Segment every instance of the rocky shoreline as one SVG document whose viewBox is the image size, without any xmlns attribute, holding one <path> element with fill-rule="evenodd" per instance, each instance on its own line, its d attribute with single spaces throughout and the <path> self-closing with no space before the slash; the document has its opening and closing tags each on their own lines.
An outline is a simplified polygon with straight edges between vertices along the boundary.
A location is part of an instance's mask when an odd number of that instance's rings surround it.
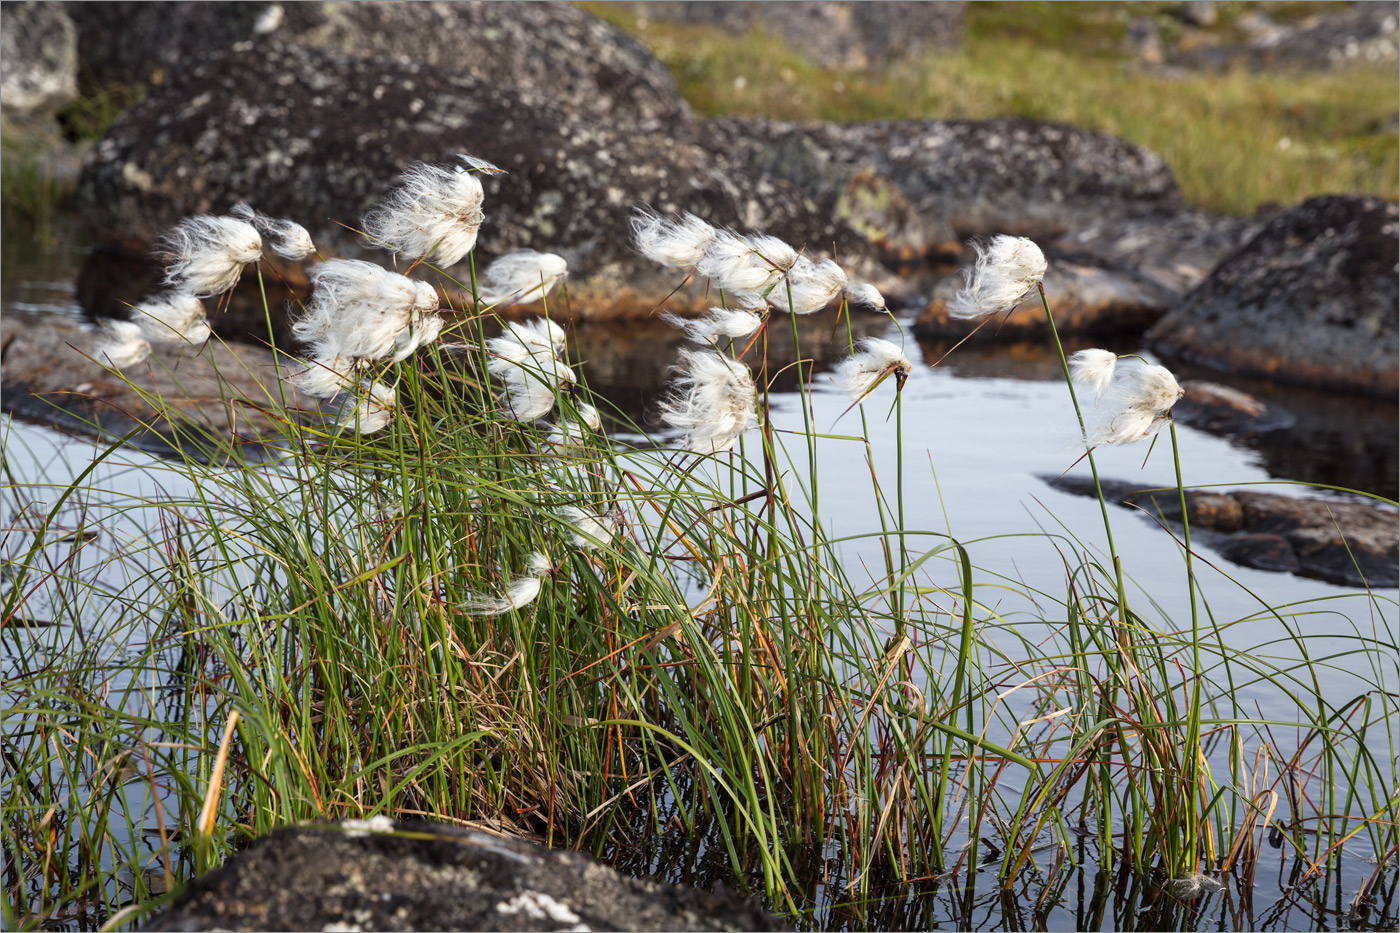
<svg viewBox="0 0 1400 933">
<path fill-rule="evenodd" d="M 142 82 L 150 89 L 85 156 L 77 189 L 78 209 L 97 249 L 82 277 L 90 314 L 118 314 L 154 277 L 148 257 L 158 235 L 189 213 L 225 211 L 238 200 L 306 224 L 325 256 L 388 258 L 364 245 L 354 228 L 406 163 L 472 152 L 508 170 L 487 180 L 486 220 L 474 258 L 480 264 L 514 248 L 555 251 L 569 261 L 569 312 L 576 321 L 634 320 L 657 310 L 698 311 L 713 303 L 703 284 L 657 268 L 631 251 L 626 232 L 635 205 L 695 213 L 717 224 L 774 234 L 817 255 L 835 255 L 853 276 L 882 288 L 893 307 L 919 310 L 915 330 L 924 339 L 960 338 L 970 329 L 946 315 L 949 264 L 961 259 L 968 238 L 1007 232 L 1036 238 L 1051 261 L 1046 288 L 1062 333 L 1147 336 L 1161 355 L 1328 389 L 1394 397 L 1397 383 L 1395 206 L 1343 195 L 1260 218 L 1221 217 L 1186 206 L 1169 167 L 1155 153 L 1105 134 L 1024 119 L 930 120 L 842 125 L 694 116 L 665 68 L 638 41 L 569 4 L 214 3 L 9 4 L 8 31 L 33 38 L 6 58 L 6 119 L 39 125 L 79 89 Z M 683 12 L 636 2 L 634 14 L 763 24 L 814 55 L 869 62 L 873 42 L 903 51 L 956 46 L 964 28 L 961 4 L 854 12 L 843 4 L 811 3 L 778 13 L 758 5 L 689 4 Z M 1334 68 L 1355 46 L 1370 61 L 1394 41 L 1395 23 L 1366 11 L 1346 11 L 1253 35 L 1245 18 L 1245 47 L 1297 48 L 1303 65 Z M 228 339 L 266 333 L 262 291 L 249 279 L 216 325 Z M 307 294 L 302 264 L 267 259 L 274 331 L 285 331 L 285 304 Z M 1309 339 L 1288 347 L 1248 339 L 1259 317 L 1293 331 L 1290 314 L 1306 317 Z M 1030 303 L 997 327 L 1002 338 L 1043 336 L 1043 312 Z M 1172 30 L 1199 35 L 1190 48 L 1204 49 L 1213 6 L 1185 4 Z M 470 281 L 470 263 L 444 270 L 460 282 Z M 1297 294 L 1326 298 L 1322 313 Z M 840 41 L 822 23 L 849 26 Z M 100 40 L 120 26 L 125 42 Z"/>
</svg>

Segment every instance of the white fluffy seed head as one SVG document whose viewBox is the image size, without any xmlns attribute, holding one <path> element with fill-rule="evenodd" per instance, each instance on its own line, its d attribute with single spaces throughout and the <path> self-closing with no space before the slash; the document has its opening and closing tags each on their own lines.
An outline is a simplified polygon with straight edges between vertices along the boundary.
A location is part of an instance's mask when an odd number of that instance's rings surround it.
<svg viewBox="0 0 1400 933">
<path fill-rule="evenodd" d="M 697 266 L 699 273 L 713 281 L 728 293 L 745 293 L 761 295 L 779 285 L 785 273 L 801 260 L 791 247 L 774 237 L 749 238 L 726 230 L 718 231 L 706 249 Z"/>
<path fill-rule="evenodd" d="M 718 453 L 731 449 L 742 433 L 757 424 L 755 387 L 748 366 L 712 351 L 683 351 L 681 355 L 680 375 L 669 398 L 662 403 L 662 418 L 669 426 L 685 431 L 685 448 L 698 453 Z"/>
<path fill-rule="evenodd" d="M 312 347 L 312 356 L 319 358 L 343 357 L 367 360 L 384 359 L 400 348 L 399 333 L 413 324 L 426 297 L 421 283 L 364 261 L 335 259 L 315 266 L 310 273 L 314 291 L 302 317 L 293 324 L 292 334 Z"/>
<path fill-rule="evenodd" d="M 856 304 L 877 312 L 886 310 L 887 306 L 884 297 L 874 285 L 866 283 L 846 286 L 844 294 L 848 302 L 852 304 Z"/>
<path fill-rule="evenodd" d="M 597 515 L 573 506 L 566 506 L 559 509 L 559 514 L 570 525 L 570 536 L 577 547 L 584 549 L 609 546 L 616 534 L 617 528 L 616 520 L 610 516 Z"/>
<path fill-rule="evenodd" d="M 255 211 L 250 205 L 241 202 L 231 209 L 231 214 L 253 225 L 269 242 L 273 252 L 286 259 L 293 261 L 299 261 L 315 253 L 315 246 L 309 231 L 303 226 L 288 219 L 273 218 Z"/>
<path fill-rule="evenodd" d="M 699 263 L 716 235 L 716 229 L 693 214 L 686 214 L 678 221 L 666 220 L 647 207 L 638 207 L 631 220 L 632 235 L 636 249 L 649 259 L 662 265 L 677 268 L 689 268 Z"/>
<path fill-rule="evenodd" d="M 601 416 L 596 407 L 583 403 L 577 403 L 575 407 L 577 414 L 577 419 L 564 414 L 551 429 L 545 439 L 546 443 L 557 447 L 577 445 L 587 437 L 587 430 L 597 432 L 601 430 Z"/>
<path fill-rule="evenodd" d="M 211 297 L 227 291 L 236 285 L 244 266 L 259 259 L 262 251 L 261 237 L 253 225 L 239 218 L 197 215 L 184 219 L 161 238 L 157 250 L 167 258 L 165 284 L 198 297 Z"/>
<path fill-rule="evenodd" d="M 505 597 L 494 597 L 481 594 L 470 594 L 459 606 L 463 611 L 478 615 L 496 615 L 522 608 L 535 600 L 541 591 L 543 578 L 551 572 L 552 567 L 546 555 L 536 552 L 530 555 L 524 575 L 514 578 L 507 583 Z"/>
<path fill-rule="evenodd" d="M 203 344 L 211 334 L 204 307 L 201 301 L 191 293 L 178 291 L 166 291 L 148 297 L 130 311 L 130 319 L 139 325 L 143 337 L 151 343 L 186 343 L 197 346 Z"/>
<path fill-rule="evenodd" d="M 355 361 L 342 357 L 328 357 L 323 359 L 314 359 L 301 369 L 293 373 L 288 377 L 298 392 L 315 398 L 330 399 L 343 392 L 355 384 L 357 365 Z"/>
<path fill-rule="evenodd" d="M 1046 258 L 1040 248 L 1028 238 L 998 235 L 986 246 L 974 241 L 972 245 L 978 255 L 972 267 L 964 270 L 963 286 L 948 304 L 947 311 L 950 317 L 960 319 L 976 319 L 1012 310 L 1037 286 L 1047 270 Z"/>
<path fill-rule="evenodd" d="M 1164 367 L 1148 363 L 1138 357 L 1118 362 L 1115 374 L 1101 397 L 1098 408 L 1102 422 L 1090 439 L 1091 446 L 1135 443 L 1150 437 L 1167 424 L 1172 408 L 1184 393 L 1173 374 Z"/>
<path fill-rule="evenodd" d="M 863 400 L 886 378 L 892 375 L 896 378 L 897 391 L 902 390 L 904 381 L 913 371 L 913 365 L 905 356 L 901 348 L 892 342 L 877 338 L 867 338 L 861 342 L 856 353 L 838 365 L 833 375 L 835 383 L 856 402 Z"/>
<path fill-rule="evenodd" d="M 103 323 L 102 334 L 94 348 L 94 355 L 99 362 L 103 362 L 118 370 L 135 366 L 148 358 L 151 351 L 150 344 L 142 334 L 141 326 L 131 321 L 109 320 Z"/>
<path fill-rule="evenodd" d="M 506 174 L 505 170 L 486 160 L 469 154 L 461 153 L 455 157 L 465 166 L 465 170 L 489 175 Z"/>
<path fill-rule="evenodd" d="M 846 274 L 834 260 L 826 259 L 817 262 L 801 257 L 788 273 L 786 281 L 779 282 L 768 295 L 768 300 L 776 309 L 795 314 L 809 314 L 822 310 L 838 297 L 849 283 Z"/>
<path fill-rule="evenodd" d="M 1069 357 L 1068 362 L 1071 381 L 1093 389 L 1096 398 L 1100 398 L 1112 382 L 1118 361 L 1117 354 L 1103 349 L 1092 348 L 1079 351 Z"/>
<path fill-rule="evenodd" d="M 415 320 L 396 334 L 394 350 L 391 359 L 396 363 L 401 362 L 413 354 L 418 348 L 428 345 L 438 338 L 444 326 L 443 320 L 436 313 L 429 316 Z"/>
<path fill-rule="evenodd" d="M 427 259 L 441 266 L 452 266 L 474 248 L 483 217 L 484 192 L 477 173 L 483 169 L 415 163 L 404 172 L 376 209 L 365 215 L 363 225 L 366 242 L 415 258 Z"/>
<path fill-rule="evenodd" d="M 396 403 L 396 394 L 392 388 L 379 383 L 374 383 L 365 389 L 363 398 L 347 397 L 340 406 L 336 423 L 342 426 L 353 426 L 362 434 L 372 433 L 382 429 L 391 421 Z"/>
<path fill-rule="evenodd" d="M 697 343 L 715 344 L 724 339 L 735 339 L 749 336 L 756 332 L 763 322 L 763 316 L 749 310 L 714 307 L 703 317 L 690 319 L 668 312 L 661 315 L 663 321 L 683 331 L 686 338 Z"/>
<path fill-rule="evenodd" d="M 551 253 L 541 253 L 534 250 L 518 250 L 500 257 L 489 265 L 480 279 L 478 297 L 481 304 L 502 307 L 539 300 L 547 296 L 567 275 L 567 263 L 562 257 Z"/>
</svg>

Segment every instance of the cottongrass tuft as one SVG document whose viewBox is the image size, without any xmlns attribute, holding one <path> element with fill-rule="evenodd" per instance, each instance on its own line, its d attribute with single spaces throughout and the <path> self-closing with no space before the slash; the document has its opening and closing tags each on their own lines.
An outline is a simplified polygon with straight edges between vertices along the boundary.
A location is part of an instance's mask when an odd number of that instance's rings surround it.
<svg viewBox="0 0 1400 933">
<path fill-rule="evenodd" d="M 505 390 L 501 398 L 501 407 L 506 414 L 517 421 L 534 421 L 544 417 L 554 408 L 557 394 L 578 381 L 575 372 L 558 359 L 565 347 L 565 331 L 553 322 L 543 318 L 527 323 L 509 323 L 501 336 L 485 341 L 491 356 L 487 364 L 488 371 L 503 380 Z"/>
<path fill-rule="evenodd" d="M 896 381 L 896 392 L 901 391 L 907 378 L 913 371 L 913 365 L 905 356 L 902 349 L 894 343 L 878 338 L 866 338 L 861 343 L 857 352 L 837 366 L 833 376 L 836 385 L 858 403 L 866 397 L 888 377 L 893 375 Z"/>
<path fill-rule="evenodd" d="M 301 369 L 294 372 L 287 378 L 300 393 L 319 399 L 330 399 L 343 392 L 356 381 L 355 372 L 363 365 L 356 361 L 345 357 L 334 356 L 323 358 L 317 358 L 310 361 Z"/>
<path fill-rule="evenodd" d="M 787 273 L 786 282 L 778 284 L 768 296 L 769 302 L 779 310 L 800 315 L 821 311 L 838 298 L 848 288 L 848 276 L 834 260 L 826 259 L 815 262 L 802 257 Z"/>
<path fill-rule="evenodd" d="M 715 351 L 686 351 L 681 352 L 680 376 L 674 386 L 672 395 L 662 403 L 662 418 L 665 423 L 685 432 L 684 446 L 691 451 L 704 454 L 718 453 L 730 450 L 743 432 L 757 425 L 755 386 L 749 369 L 743 363 L 728 359 Z"/>
<path fill-rule="evenodd" d="M 251 224 L 268 240 L 274 253 L 290 261 L 299 261 L 316 253 L 316 247 L 310 233 L 304 226 L 288 219 L 273 218 L 255 211 L 249 204 L 241 202 L 231 209 L 231 214 Z"/>
<path fill-rule="evenodd" d="M 476 172 L 487 170 L 470 162 L 468 168 L 416 163 L 407 168 L 377 208 L 364 216 L 363 224 L 366 242 L 418 259 L 430 259 L 441 266 L 452 266 L 474 249 L 483 216 L 484 191 Z"/>
<path fill-rule="evenodd" d="M 660 315 L 663 321 L 683 331 L 686 339 L 703 344 L 716 344 L 724 338 L 734 339 L 750 336 L 762 326 L 764 318 L 752 310 L 714 307 L 703 318 L 687 319 L 670 312 Z"/>
<path fill-rule="evenodd" d="M 887 307 L 885 298 L 874 285 L 865 283 L 848 286 L 845 291 L 845 296 L 849 302 L 877 312 L 885 311 Z"/>
<path fill-rule="evenodd" d="M 1154 435 L 1170 420 L 1172 407 L 1185 394 L 1173 374 L 1164 367 L 1133 358 L 1119 363 L 1112 381 L 1103 393 L 1099 406 L 1107 421 L 1094 431 L 1089 440 L 1090 446 L 1132 444 Z"/>
<path fill-rule="evenodd" d="M 978 254 L 973 267 L 964 270 L 963 286 L 947 305 L 949 317 L 959 319 L 976 319 L 1014 310 L 1042 279 L 1047 270 L 1047 262 L 1041 249 L 1029 238 L 997 235 L 986 247 L 974 240 L 971 244 Z"/>
<path fill-rule="evenodd" d="M 505 597 L 495 597 L 482 594 L 469 594 L 457 607 L 462 611 L 477 615 L 498 615 L 516 609 L 520 609 L 534 601 L 541 592 L 543 580 L 552 570 L 552 565 L 546 555 L 535 551 L 529 557 L 525 574 L 508 581 Z"/>
<path fill-rule="evenodd" d="M 362 434 L 377 432 L 386 426 L 391 421 L 397 401 L 396 392 L 391 388 L 379 383 L 373 383 L 368 387 L 365 398 L 357 399 L 347 396 L 340 405 L 336 422 L 338 426 L 353 426 Z"/>
<path fill-rule="evenodd" d="M 143 335 L 141 326 L 135 322 L 120 320 L 107 320 L 102 327 L 102 334 L 95 346 L 94 352 L 99 361 L 105 360 L 111 367 L 120 370 L 139 364 L 149 357 L 151 350 L 150 344 Z"/>
<path fill-rule="evenodd" d="M 567 262 L 561 257 L 552 253 L 543 253 L 529 249 L 511 252 L 498 258 L 487 267 L 480 280 L 478 297 L 481 304 L 498 307 L 504 307 L 545 298 L 567 276 Z"/>
<path fill-rule="evenodd" d="M 747 293 L 758 296 L 763 295 L 776 286 L 801 258 L 793 248 L 778 238 L 769 236 L 745 237 L 730 231 L 718 231 L 706 248 L 697 265 L 699 273 L 715 282 L 725 291 L 731 293 Z"/>
<path fill-rule="evenodd" d="M 386 270 L 376 264 L 359 260 L 336 259 L 315 266 L 309 274 L 314 287 L 304 315 L 292 327 L 293 336 L 311 346 L 316 359 L 340 357 L 361 360 L 379 360 L 402 351 L 404 342 L 401 332 L 423 326 L 430 316 L 435 316 L 438 300 L 436 291 L 429 285 Z"/>
<path fill-rule="evenodd" d="M 186 343 L 198 346 L 208 340 L 211 334 L 204 306 L 200 299 L 189 292 L 177 291 L 166 291 L 149 296 L 131 310 L 130 317 L 140 328 L 145 339 L 153 343 Z"/>
<path fill-rule="evenodd" d="M 588 549 L 609 546 L 617 533 L 617 521 L 611 516 L 594 514 L 574 506 L 565 506 L 559 509 L 559 515 L 570 525 L 570 535 L 577 548 Z"/>
<path fill-rule="evenodd" d="M 233 288 L 237 283 L 245 265 L 258 261 L 262 252 L 262 241 L 257 229 L 251 224 L 238 218 L 207 215 L 196 215 L 184 219 L 161 238 L 158 251 L 168 258 L 164 284 L 201 298 L 219 295 Z"/>
<path fill-rule="evenodd" d="M 588 432 L 600 432 L 602 427 L 601 415 L 595 406 L 585 403 L 575 403 L 576 417 L 563 415 L 551 428 L 543 442 L 554 447 L 576 446 L 586 439 Z"/>
<path fill-rule="evenodd" d="M 1079 351 L 1069 357 L 1068 364 L 1071 381 L 1093 389 L 1096 398 L 1100 398 L 1112 382 L 1118 361 L 1118 354 L 1102 349 L 1092 348 Z"/>
<path fill-rule="evenodd" d="M 686 214 L 678 221 L 666 220 L 647 207 L 638 207 L 631 220 L 632 236 L 636 247 L 644 256 L 662 265 L 675 268 L 689 268 L 698 265 L 719 231 L 693 214 Z"/>
</svg>

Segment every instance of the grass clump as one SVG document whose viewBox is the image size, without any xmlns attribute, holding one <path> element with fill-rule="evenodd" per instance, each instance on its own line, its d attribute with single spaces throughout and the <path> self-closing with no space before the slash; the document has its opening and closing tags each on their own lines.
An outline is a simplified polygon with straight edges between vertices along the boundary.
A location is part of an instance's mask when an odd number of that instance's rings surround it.
<svg viewBox="0 0 1400 933">
<path fill-rule="evenodd" d="M 1171 166 L 1188 202 L 1222 213 L 1250 214 L 1263 205 L 1290 204 L 1320 193 L 1366 192 L 1393 200 L 1400 196 L 1400 142 L 1395 123 L 1400 97 L 1392 70 L 1365 67 L 1328 73 L 1177 73 L 1146 70 L 1124 52 L 1123 35 L 1128 18 L 1165 9 L 1165 4 L 1035 3 L 972 3 L 967 6 L 968 36 L 958 50 L 931 54 L 875 72 L 849 72 L 812 63 L 760 29 L 735 37 L 710 28 L 638 19 L 605 3 L 584 6 L 640 38 L 671 69 L 684 96 L 701 115 L 750 115 L 792 120 L 857 121 L 1018 116 L 1067 124 L 1120 136 L 1160 154 Z M 1227 34 L 1244 5 L 1222 4 L 1221 31 Z"/>
<path fill-rule="evenodd" d="M 307 819 L 422 816 L 611 855 L 621 862 L 680 838 L 726 880 L 809 926 L 877 921 L 889 894 L 986 872 L 1001 886 L 1036 884 L 1043 902 L 1061 882 L 1056 865 L 1080 852 L 1155 886 L 1204 875 L 1251 888 L 1264 841 L 1275 836 L 1315 872 L 1331 872 L 1344 842 L 1388 859 L 1397 839 L 1394 631 L 1355 624 L 1356 637 L 1339 650 L 1294 630 L 1312 612 L 1394 612 L 1380 596 L 1261 608 L 1246 619 L 1217 619 L 1198 595 L 1188 532 L 1180 568 L 1192 585 L 1191 620 L 1169 619 L 1132 584 L 1101 498 L 1107 549 L 1056 530 L 1032 535 L 1064 556 L 1063 588 L 1048 592 L 973 563 L 999 545 L 908 526 L 901 439 L 891 482 L 880 482 L 864 408 L 876 403 L 902 425 L 902 385 L 911 368 L 894 343 L 867 345 L 847 376 L 861 430 L 845 436 L 815 429 L 811 367 L 776 309 L 826 281 L 824 295 L 869 294 L 783 244 L 658 221 L 657 237 L 685 239 L 748 306 L 768 306 L 756 330 L 707 351 L 735 376 L 723 394 L 691 374 L 667 407 L 687 425 L 721 402 L 727 426 L 685 437 L 682 449 L 614 439 L 646 433 L 601 409 L 546 320 L 505 330 L 477 289 L 414 262 L 402 319 L 420 344 L 402 352 L 392 329 L 367 351 L 318 329 L 318 362 L 337 367 L 335 422 L 292 412 L 270 458 L 249 464 L 234 449 L 166 464 L 169 491 L 136 497 L 104 492 L 99 468 L 125 448 L 108 446 L 73 481 L 44 486 L 11 481 L 3 614 L 7 639 L 3 743 L 6 926 L 36 927 L 67 918 L 132 924 L 168 890 L 281 824 Z M 871 486 L 846 493 L 868 501 L 873 527 L 840 539 L 827 534 L 817 496 L 820 444 L 857 444 L 870 457 Z M 801 412 L 786 420 L 771 409 L 770 349 L 797 366 Z M 428 278 L 473 297 L 442 315 L 416 303 Z M 1017 240 L 1015 277 L 1024 289 L 1045 272 L 1038 248 Z M 1235 699 L 1247 685 L 1279 696 L 1269 719 Z M 872 543 L 883 563 L 856 575 L 842 549 Z M 534 379 L 545 386 L 547 406 L 522 416 Z M 1338 697 L 1327 679 L 1346 671 L 1359 692 Z M 1151 431 L 1166 425 L 1170 401 L 1148 411 Z M 1248 650 L 1235 644 L 1234 627 L 1252 628 Z M 374 401 L 381 418 L 345 417 Z M 677 875 L 700 875 L 695 853 Z M 10 478 L 20 452 L 5 445 Z"/>
</svg>

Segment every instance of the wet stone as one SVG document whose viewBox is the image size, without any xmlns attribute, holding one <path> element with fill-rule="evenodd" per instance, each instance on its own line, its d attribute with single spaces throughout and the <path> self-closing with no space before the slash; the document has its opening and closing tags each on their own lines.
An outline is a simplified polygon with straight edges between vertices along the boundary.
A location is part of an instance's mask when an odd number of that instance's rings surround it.
<svg viewBox="0 0 1400 933">
<path fill-rule="evenodd" d="M 343 930 L 570 931 L 605 930 L 781 930 L 787 928 L 749 899 L 724 891 L 711 892 L 623 876 L 579 852 L 555 850 L 446 825 L 375 817 L 369 820 L 282 828 L 257 841 L 218 869 L 194 881 L 145 927 L 149 930 Z"/>
</svg>

